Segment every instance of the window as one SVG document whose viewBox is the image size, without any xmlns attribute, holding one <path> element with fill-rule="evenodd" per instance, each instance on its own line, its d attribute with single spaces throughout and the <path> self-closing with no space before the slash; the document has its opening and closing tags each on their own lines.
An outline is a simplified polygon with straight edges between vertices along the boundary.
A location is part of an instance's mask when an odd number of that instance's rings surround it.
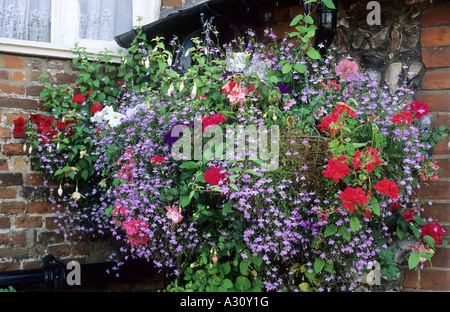
<svg viewBox="0 0 450 312">
<path fill-rule="evenodd" d="M 141 26 L 155 21 L 159 17 L 161 0 L 27 0 L 0 0 L 0 51 L 60 57 L 73 57 L 71 50 L 77 42 L 89 52 L 94 53 L 107 49 L 116 53 L 121 48 L 114 42 L 114 37 L 130 30 L 139 24 L 138 17 L 142 17 Z"/>
</svg>

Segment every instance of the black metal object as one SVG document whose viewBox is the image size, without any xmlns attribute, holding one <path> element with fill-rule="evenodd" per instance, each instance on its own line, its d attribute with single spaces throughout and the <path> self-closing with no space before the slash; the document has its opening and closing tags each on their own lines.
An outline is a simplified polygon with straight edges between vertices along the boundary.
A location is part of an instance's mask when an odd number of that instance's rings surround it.
<svg viewBox="0 0 450 312">
<path fill-rule="evenodd" d="M 49 255 L 43 258 L 43 267 L 38 269 L 25 270 L 9 271 L 0 273 L 0 288 L 2 289 L 11 286 L 17 291 L 55 291 L 63 289 L 65 281 L 65 268 L 63 263 L 59 261 L 52 255 Z"/>
<path fill-rule="evenodd" d="M 52 255 L 48 255 L 43 258 L 43 266 L 38 269 L 23 270 L 0 272 L 0 289 L 5 289 L 11 286 L 18 292 L 58 292 L 79 287 L 85 288 L 86 287 L 111 284 L 121 282 L 136 282 L 148 277 L 157 276 L 158 273 L 153 264 L 141 259 L 127 261 L 117 269 L 113 269 L 118 265 L 114 262 L 108 262 L 80 265 L 80 285 L 69 285 L 67 282 L 67 276 L 70 272 L 67 271 L 64 264 Z"/>
<path fill-rule="evenodd" d="M 333 42 L 336 32 L 337 24 L 338 0 L 332 0 L 333 3 L 336 9 L 330 9 L 322 2 L 318 5 L 317 10 L 317 17 L 318 27 L 315 38 L 314 47 L 323 55 Z M 319 46 L 321 43 L 323 46 L 321 49 Z M 307 9 L 305 6 L 305 13 Z"/>
</svg>

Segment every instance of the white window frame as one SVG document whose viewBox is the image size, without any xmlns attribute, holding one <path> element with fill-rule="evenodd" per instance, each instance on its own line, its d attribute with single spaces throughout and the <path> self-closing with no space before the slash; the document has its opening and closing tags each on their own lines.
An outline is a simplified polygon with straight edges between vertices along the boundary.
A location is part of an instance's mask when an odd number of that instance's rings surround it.
<svg viewBox="0 0 450 312">
<path fill-rule="evenodd" d="M 79 4 L 78 0 L 52 0 L 51 19 L 51 42 L 41 42 L 4 38 L 0 38 L 0 52 L 5 52 L 19 54 L 65 58 L 74 58 L 75 56 L 71 50 L 74 48 L 76 42 L 78 42 L 80 47 L 84 47 L 88 53 L 94 54 L 109 49 L 113 55 L 121 55 L 120 50 L 124 50 L 114 41 L 109 41 L 86 39 L 79 39 Z M 161 0 L 133 0 L 133 27 L 150 23 L 157 20 L 160 16 Z M 142 22 L 138 22 L 138 17 L 142 18 Z"/>
</svg>

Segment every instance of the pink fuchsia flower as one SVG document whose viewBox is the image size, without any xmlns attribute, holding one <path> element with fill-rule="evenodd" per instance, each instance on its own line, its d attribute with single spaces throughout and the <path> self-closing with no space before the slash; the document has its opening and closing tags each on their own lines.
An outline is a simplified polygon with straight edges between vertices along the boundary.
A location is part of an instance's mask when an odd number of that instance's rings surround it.
<svg viewBox="0 0 450 312">
<path fill-rule="evenodd" d="M 153 156 L 155 157 L 151 158 L 151 163 L 155 165 L 159 165 L 163 163 L 165 161 L 164 156 Z"/>
<path fill-rule="evenodd" d="M 242 88 L 241 84 L 237 82 L 231 81 L 228 82 L 222 87 L 222 91 L 224 95 L 226 94 L 228 98 L 232 105 L 233 106 L 239 103 L 241 108 L 242 107 L 245 101 L 248 94 L 247 93 L 247 88 Z"/>
<path fill-rule="evenodd" d="M 173 205 L 172 207 L 168 206 L 164 206 L 167 211 L 166 215 L 168 219 L 172 221 L 175 225 L 183 220 L 183 216 L 181 214 L 181 209 L 179 206 Z"/>
<path fill-rule="evenodd" d="M 348 79 L 357 77 L 359 67 L 357 63 L 353 61 L 351 61 L 347 59 L 343 59 L 343 60 L 339 62 L 335 69 L 336 74 L 340 76 L 347 81 Z"/>
<path fill-rule="evenodd" d="M 430 248 L 428 248 L 419 242 L 416 242 L 414 246 L 411 248 L 412 252 L 416 252 L 420 254 L 420 253 L 425 251 L 426 252 L 430 254 L 434 254 L 434 250 L 433 250 Z M 419 258 L 419 262 L 424 263 L 428 259 L 421 257 Z"/>
</svg>

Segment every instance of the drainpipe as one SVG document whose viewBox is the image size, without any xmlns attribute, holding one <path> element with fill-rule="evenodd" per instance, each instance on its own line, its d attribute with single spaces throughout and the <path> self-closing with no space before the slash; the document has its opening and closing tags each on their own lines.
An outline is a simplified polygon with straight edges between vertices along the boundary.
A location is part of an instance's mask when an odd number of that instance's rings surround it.
<svg viewBox="0 0 450 312">
<path fill-rule="evenodd" d="M 23 270 L 0 272 L 0 289 L 5 289 L 11 286 L 18 292 L 58 292 L 73 289 L 101 285 L 106 285 L 121 282 L 137 282 L 147 277 L 157 276 L 158 273 L 153 264 L 145 260 L 134 260 L 128 261 L 121 265 L 118 271 L 114 271 L 112 268 L 118 265 L 114 262 L 109 262 L 80 265 L 80 281 L 81 285 L 70 285 L 66 282 L 68 273 L 64 264 L 52 255 L 48 255 L 43 258 L 43 266 L 38 269 Z M 119 276 L 115 275 L 119 272 Z"/>
</svg>

